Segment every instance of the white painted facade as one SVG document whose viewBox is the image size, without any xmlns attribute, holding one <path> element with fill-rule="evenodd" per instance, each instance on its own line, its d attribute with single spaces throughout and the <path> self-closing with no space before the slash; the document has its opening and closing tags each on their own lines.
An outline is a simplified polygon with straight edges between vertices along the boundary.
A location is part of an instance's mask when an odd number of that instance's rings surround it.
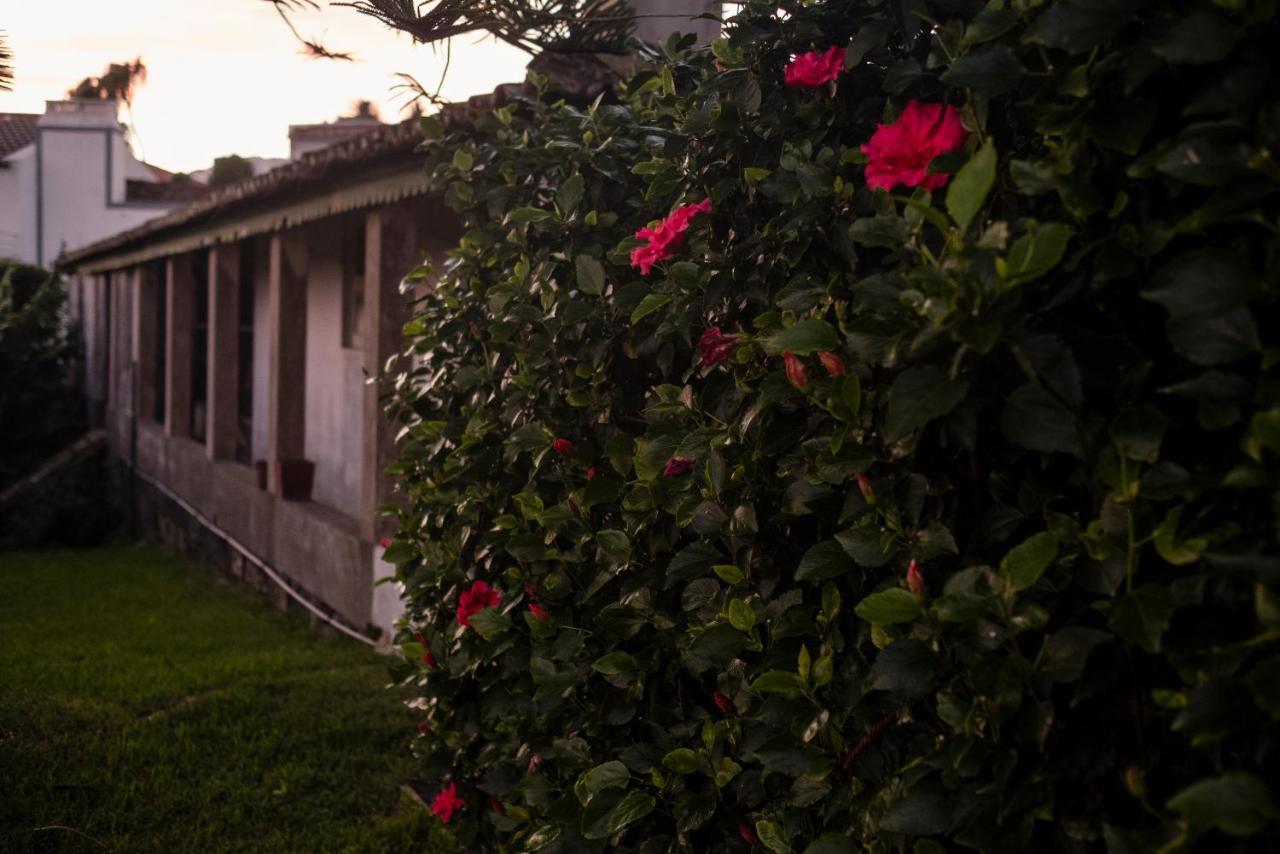
<svg viewBox="0 0 1280 854">
<path fill-rule="evenodd" d="M 46 113 L 38 119 L 35 141 L 5 158 L 0 173 L 0 255 L 47 267 L 62 253 L 133 227 L 179 206 L 181 202 L 129 202 L 126 197 L 126 179 L 154 181 L 155 174 L 132 154 L 117 117 L 115 101 L 68 100 L 47 102 Z"/>
</svg>

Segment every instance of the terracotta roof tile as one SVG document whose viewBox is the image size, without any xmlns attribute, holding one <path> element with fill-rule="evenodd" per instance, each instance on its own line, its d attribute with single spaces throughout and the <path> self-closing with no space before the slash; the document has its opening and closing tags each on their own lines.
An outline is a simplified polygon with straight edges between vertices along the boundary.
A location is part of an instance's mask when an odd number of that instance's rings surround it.
<svg viewBox="0 0 1280 854">
<path fill-rule="evenodd" d="M 35 142 L 37 120 L 41 117 L 37 114 L 7 113 L 0 113 L 0 160 L 13 153 Z"/>
</svg>

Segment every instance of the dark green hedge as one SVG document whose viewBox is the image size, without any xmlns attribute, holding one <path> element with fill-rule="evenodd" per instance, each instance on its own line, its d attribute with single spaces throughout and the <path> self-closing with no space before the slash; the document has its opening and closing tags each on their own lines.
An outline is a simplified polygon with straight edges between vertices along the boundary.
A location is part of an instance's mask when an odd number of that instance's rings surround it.
<svg viewBox="0 0 1280 854">
<path fill-rule="evenodd" d="M 1276 4 L 1270 0 L 991 0 L 749 0 L 708 55 L 674 42 L 612 97 L 584 109 L 546 98 L 511 104 L 428 145 L 431 174 L 468 229 L 413 321 L 394 411 L 403 424 L 401 535 L 388 551 L 411 597 L 399 676 L 418 690 L 425 729 L 414 748 L 464 849 L 503 851 L 900 851 L 1255 851 L 1280 846 L 1274 797 L 1280 716 L 1279 355 L 1274 329 L 1280 259 L 1280 128 Z M 881 135 L 914 100 L 924 107 L 910 156 L 937 155 L 927 171 L 885 192 Z M 711 214 L 687 211 L 657 232 L 675 254 L 644 275 L 630 264 L 637 230 L 706 197 Z M 837 81 L 804 88 L 783 83 L 793 55 L 844 49 Z"/>
</svg>

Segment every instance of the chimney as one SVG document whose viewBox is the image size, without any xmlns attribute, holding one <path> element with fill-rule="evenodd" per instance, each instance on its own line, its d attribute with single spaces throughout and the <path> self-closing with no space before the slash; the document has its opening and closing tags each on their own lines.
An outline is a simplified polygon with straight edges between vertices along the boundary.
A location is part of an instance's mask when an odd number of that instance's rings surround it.
<svg viewBox="0 0 1280 854">
<path fill-rule="evenodd" d="M 721 11 L 721 3 L 714 0 L 630 0 L 631 7 L 637 16 L 635 32 L 636 37 L 648 43 L 661 43 L 673 32 L 696 33 L 699 44 L 705 44 L 719 36 L 720 28 L 717 20 L 697 19 L 698 14 L 707 13 L 719 15 Z"/>
</svg>

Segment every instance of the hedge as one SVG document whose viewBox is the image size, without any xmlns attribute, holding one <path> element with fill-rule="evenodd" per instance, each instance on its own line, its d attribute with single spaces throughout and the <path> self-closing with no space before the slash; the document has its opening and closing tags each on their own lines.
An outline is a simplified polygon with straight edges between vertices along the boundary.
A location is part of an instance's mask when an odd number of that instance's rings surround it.
<svg viewBox="0 0 1280 854">
<path fill-rule="evenodd" d="M 387 552 L 409 597 L 397 677 L 413 688 L 424 726 L 412 744 L 440 815 L 465 851 L 642 851 L 1250 851 L 1280 847 L 1275 794 L 1280 708 L 1280 464 L 1280 351 L 1273 331 L 1280 269 L 1280 136 L 1276 4 L 1267 0 L 824 0 L 748 0 L 708 51 L 674 38 L 613 92 L 589 106 L 564 102 L 533 74 L 540 95 L 504 105 L 465 130 L 426 120 L 428 170 L 467 230 L 409 323 L 392 410 L 401 427 L 399 534 Z"/>
</svg>

